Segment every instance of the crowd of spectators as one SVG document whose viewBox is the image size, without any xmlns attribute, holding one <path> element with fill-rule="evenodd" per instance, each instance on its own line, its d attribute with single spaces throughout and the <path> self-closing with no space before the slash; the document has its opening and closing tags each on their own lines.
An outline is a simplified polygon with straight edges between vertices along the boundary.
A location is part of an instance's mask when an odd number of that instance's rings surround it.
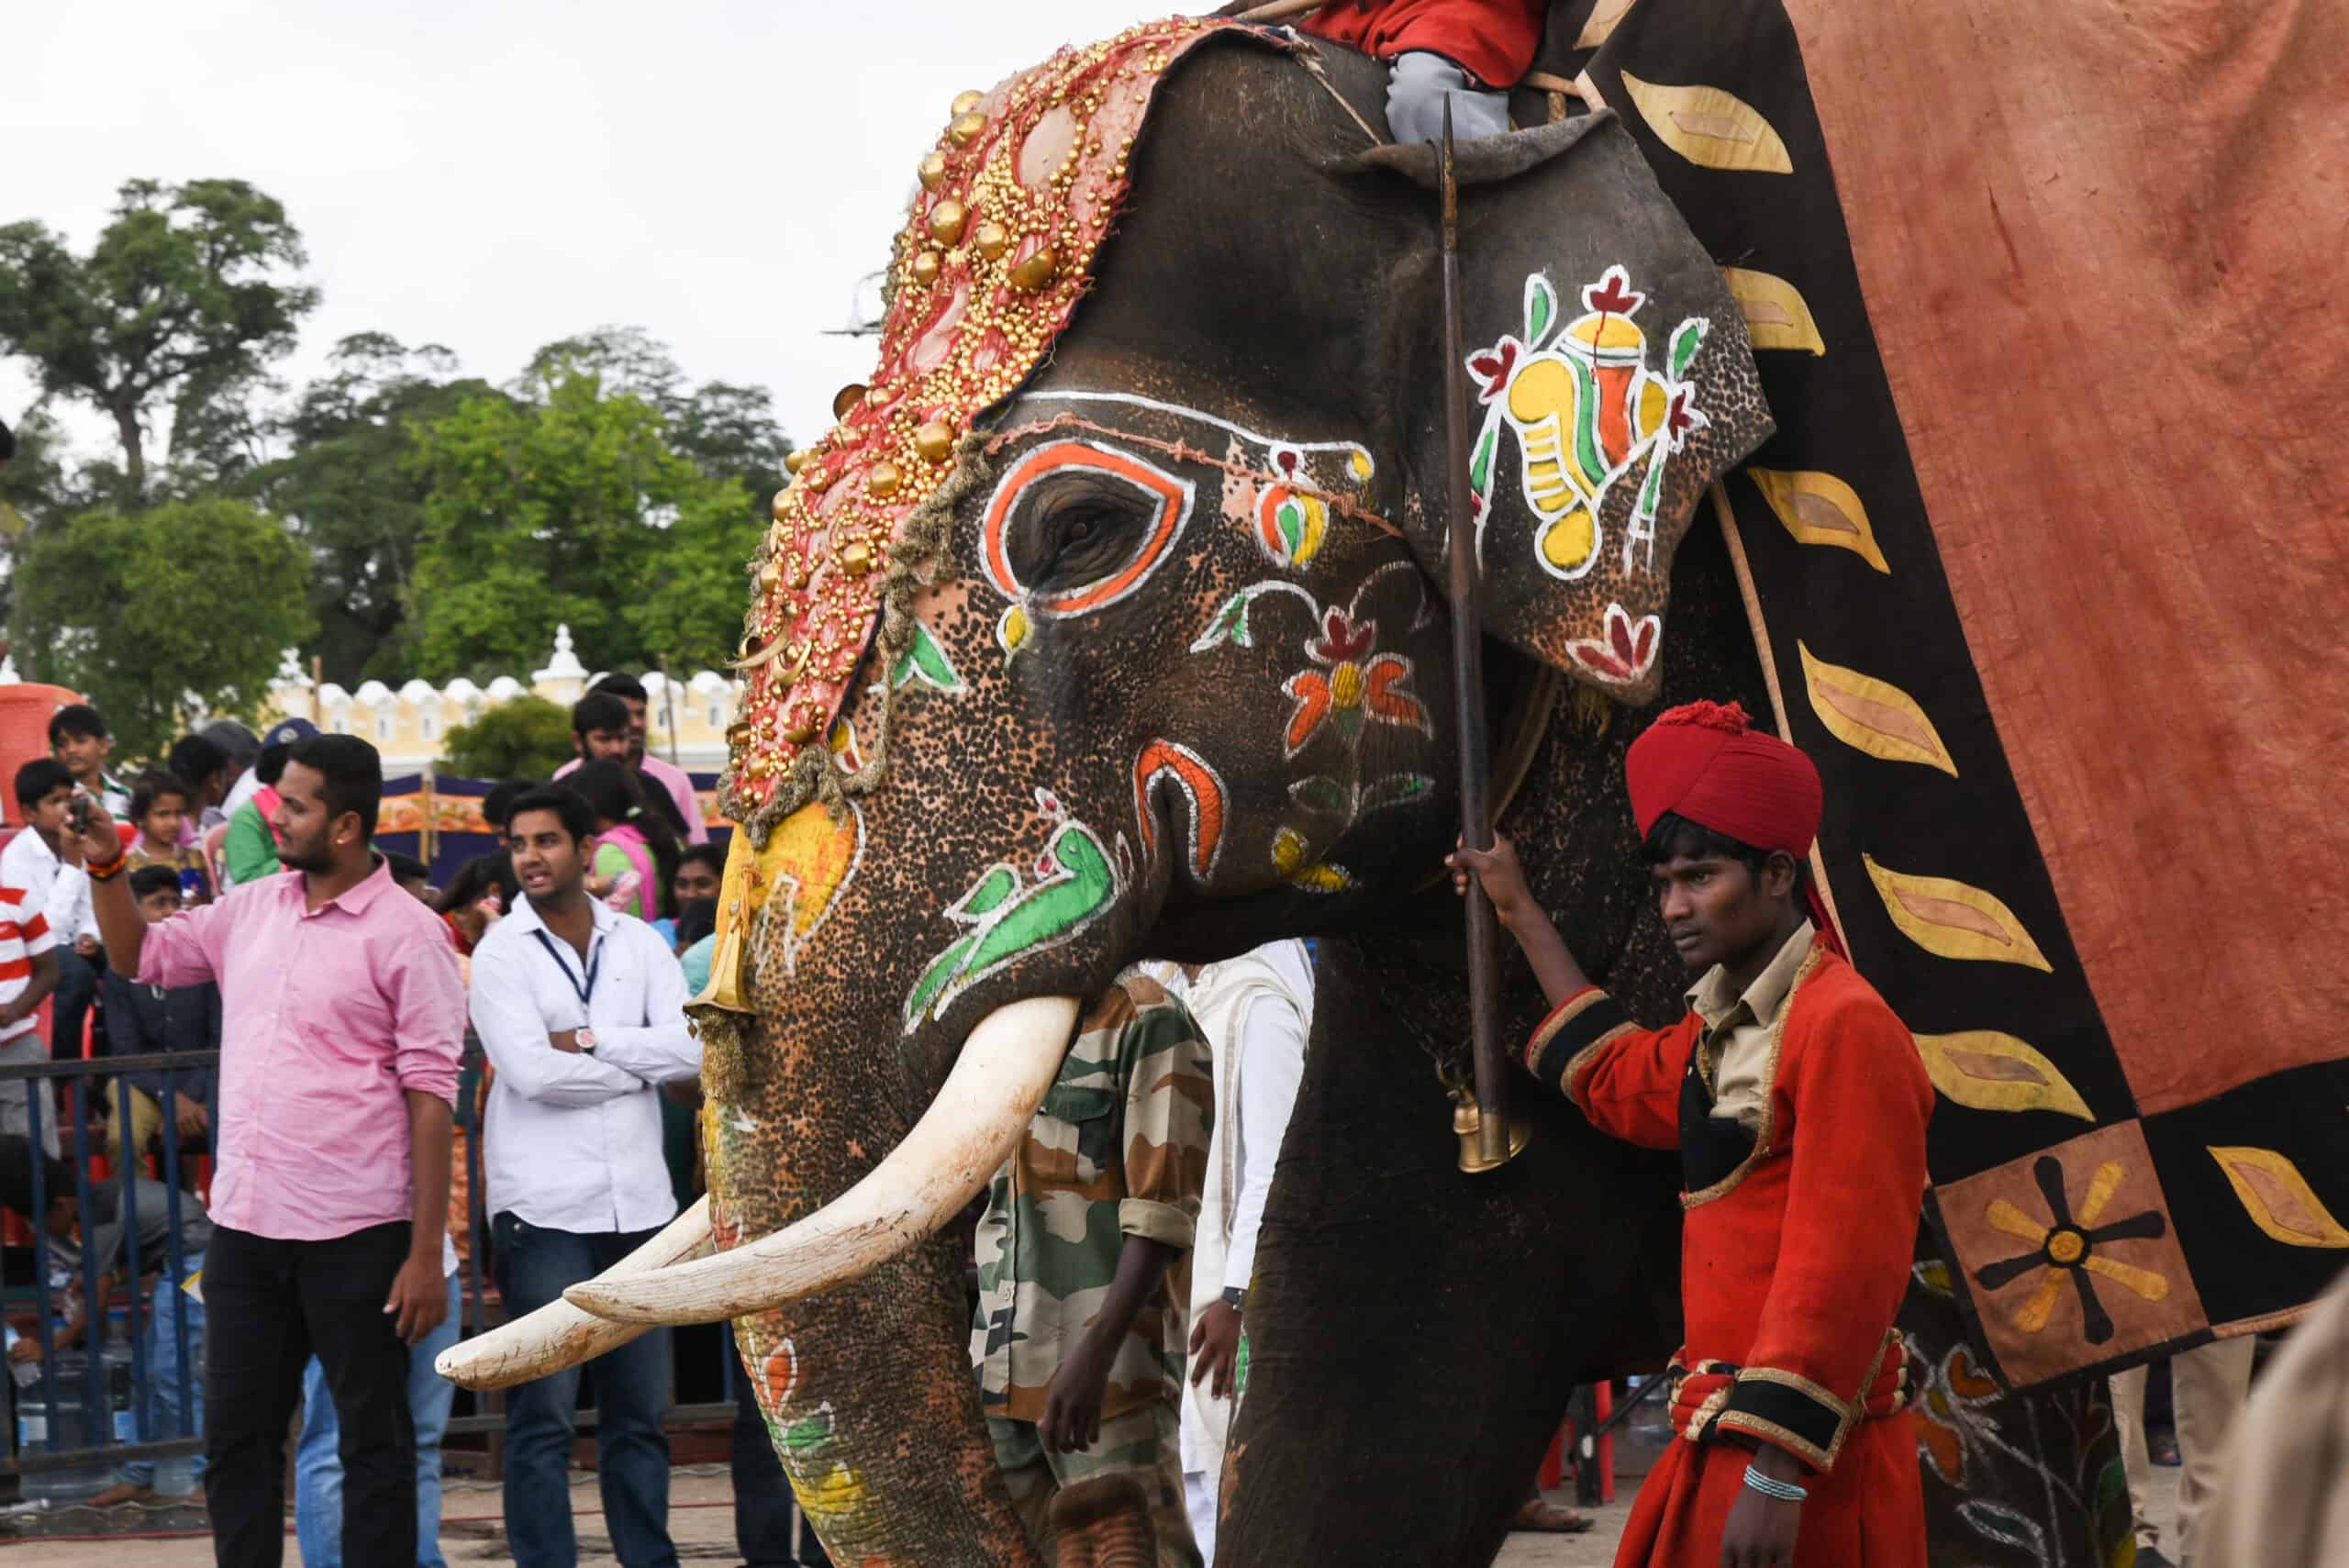
<svg viewBox="0 0 2349 1568">
<path fill-rule="evenodd" d="M 442 873 L 374 843 L 382 764 L 366 742 L 288 718 L 261 736 L 230 724 L 182 737 L 158 766 L 117 778 L 105 718 L 84 704 L 61 709 L 50 726 L 50 755 L 25 763 L 13 781 L 22 828 L 0 854 L 0 1063 L 95 1053 L 143 1059 L 88 1098 L 106 1161 L 135 1162 L 127 1222 L 113 1181 L 81 1184 L 59 1134 L 75 1103 L 41 1080 L 0 1084 L 0 1200 L 39 1223 L 51 1244 L 60 1352 L 90 1335 L 67 1277 L 86 1247 L 103 1273 L 119 1268 L 127 1229 L 143 1277 L 104 1288 L 153 1292 L 144 1325 L 154 1431 L 203 1433 L 202 1456 L 124 1467 L 96 1502 L 161 1502 L 203 1488 L 221 1562 L 279 1561 L 288 1424 L 300 1412 L 293 1473 L 296 1540 L 305 1563 L 438 1564 L 440 1444 L 454 1393 L 431 1362 L 459 1331 L 461 1206 L 448 1196 L 457 1124 L 479 1140 L 484 1263 L 509 1316 L 532 1309 L 623 1256 L 692 1199 L 699 1049 L 683 1008 L 707 972 L 722 861 L 688 774 L 646 753 L 642 686 L 607 675 L 573 707 L 574 760 L 551 780 L 501 783 L 482 803 L 493 847 Z M 506 1483 L 510 1540 L 525 1564 L 574 1561 L 568 1475 L 581 1372 L 594 1381 L 607 1525 L 629 1562 L 674 1561 L 667 1532 L 669 1348 L 657 1332 L 593 1363 L 508 1395 Z M 775 1538 L 752 1561 L 821 1562 L 821 1549 L 786 1505 L 752 1527 Z M 768 1495 L 782 1484 L 753 1406 L 755 1445 L 735 1444 Z M 25 1173 L 43 1161 L 48 1201 L 36 1218 Z M 8 1352 L 22 1366 L 43 1353 L 28 1334 Z M 160 1181 L 167 1148 L 184 1191 Z M 179 1347 L 205 1374 L 179 1377 Z M 470 1104 L 452 1114 L 464 1064 Z"/>
</svg>

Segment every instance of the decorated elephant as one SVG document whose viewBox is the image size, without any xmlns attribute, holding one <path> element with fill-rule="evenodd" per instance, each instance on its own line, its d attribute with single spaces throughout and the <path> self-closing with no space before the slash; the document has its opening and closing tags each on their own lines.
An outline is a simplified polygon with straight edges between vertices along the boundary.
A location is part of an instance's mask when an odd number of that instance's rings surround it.
<svg viewBox="0 0 2349 1568">
<path fill-rule="evenodd" d="M 1938 1086 L 1932 1215 L 1906 1309 L 1937 1562 L 2106 1563 L 2130 1550 L 2100 1367 L 2246 1321 L 2176 1312 L 2180 1241 L 2143 1221 L 2184 1178 L 2117 1148 L 2146 1143 L 2056 899 L 1966 647 L 1872 339 L 1791 28 L 1774 5 L 1664 3 L 1581 2 L 1555 17 L 1544 63 L 1608 109 L 1520 92 L 1520 130 L 1460 150 L 1475 516 L 1449 517 L 1431 150 L 1384 145 L 1377 67 L 1284 33 L 1183 18 L 1134 29 L 955 101 L 892 255 L 879 368 L 797 465 L 758 562 L 726 801 L 738 821 L 703 1027 L 711 1197 L 623 1269 L 450 1355 L 451 1375 L 489 1385 L 593 1354 L 641 1323 L 731 1318 L 794 1486 L 837 1561 L 936 1564 L 1040 1562 L 996 1474 L 968 1359 L 963 1256 L 940 1232 L 1005 1157 L 1053 1082 L 1080 1004 L 1138 958 L 1209 961 L 1285 934 L 1319 937 L 1313 1045 L 1268 1213 L 1249 1313 L 1251 1383 L 1230 1445 L 1220 1562 L 1486 1563 L 1575 1385 L 1664 1358 L 1675 1336 L 1678 1217 L 1673 1165 L 1602 1139 L 1527 1078 L 1516 1089 L 1528 1147 L 1498 1172 L 1463 1174 L 1453 1121 L 1467 1022 L 1458 913 L 1440 869 L 1458 820 L 1449 611 L 1441 589 L 1450 527 L 1475 528 L 1498 813 L 1574 949 L 1615 995 L 1660 1021 L 1686 984 L 1649 904 L 1620 780 L 1624 748 L 1664 704 L 1735 697 L 1819 757 L 1831 802 L 1816 866 L 1855 959 L 1915 1028 Z M 1522 1038 L 1541 1011 L 1528 976 L 1508 974 L 1502 1028 Z M 2263 1264 L 2252 1282 L 2290 1310 L 2301 1283 Z M 2067 1150 L 2096 1140 L 2097 1178 L 2082 1196 Z M 2326 1213 L 2298 1162 L 2272 1183 Z"/>
</svg>

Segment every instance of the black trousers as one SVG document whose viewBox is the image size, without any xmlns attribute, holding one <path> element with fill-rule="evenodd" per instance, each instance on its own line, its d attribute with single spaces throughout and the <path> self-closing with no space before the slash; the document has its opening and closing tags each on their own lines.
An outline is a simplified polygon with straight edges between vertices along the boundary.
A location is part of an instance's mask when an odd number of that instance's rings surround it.
<svg viewBox="0 0 2349 1568">
<path fill-rule="evenodd" d="M 307 1361 L 317 1355 L 340 1417 L 340 1451 L 344 1469 L 342 1557 L 347 1568 L 414 1568 L 417 1552 L 415 1436 L 407 1394 L 409 1355 L 384 1306 L 410 1247 L 410 1226 L 404 1221 L 368 1228 L 328 1241 L 294 1241 L 263 1238 L 216 1224 L 205 1266 L 207 1493 L 217 1563 L 223 1568 L 278 1568 L 284 1553 L 285 1448 Z"/>
<path fill-rule="evenodd" d="M 795 1524 L 796 1503 L 749 1378 L 737 1362 L 733 1379 L 737 1404 L 730 1458 L 738 1547 L 748 1568 L 832 1568 L 831 1561 L 803 1515 Z M 727 1332 L 729 1355 L 737 1354 L 730 1326 Z"/>
</svg>

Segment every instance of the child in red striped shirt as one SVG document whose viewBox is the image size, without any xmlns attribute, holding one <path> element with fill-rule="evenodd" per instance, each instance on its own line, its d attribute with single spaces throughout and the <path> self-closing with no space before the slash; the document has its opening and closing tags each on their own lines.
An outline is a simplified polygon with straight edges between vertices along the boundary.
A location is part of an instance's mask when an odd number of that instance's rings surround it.
<svg viewBox="0 0 2349 1568">
<path fill-rule="evenodd" d="M 41 912 L 41 900 L 20 887 L 0 886 L 0 1063 L 46 1061 L 47 1055 L 34 1014 L 58 983 L 60 968 L 52 934 Z M 0 1085 L 0 1134 L 29 1135 L 29 1080 Z M 43 1118 L 42 1141 L 47 1153 L 55 1158 L 59 1146 L 54 1115 Z"/>
</svg>

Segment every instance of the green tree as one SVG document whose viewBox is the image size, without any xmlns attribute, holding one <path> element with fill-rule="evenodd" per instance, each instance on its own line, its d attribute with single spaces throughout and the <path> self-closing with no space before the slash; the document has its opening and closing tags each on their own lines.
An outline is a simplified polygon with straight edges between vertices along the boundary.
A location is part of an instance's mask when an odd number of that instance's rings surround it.
<svg viewBox="0 0 2349 1568">
<path fill-rule="evenodd" d="M 715 381 L 693 389 L 667 347 L 638 327 L 607 326 L 545 345 L 535 353 L 516 387 L 524 392 L 566 374 L 594 373 L 607 392 L 630 394 L 661 412 L 670 447 L 713 478 L 740 481 L 763 523 L 774 494 L 786 483 L 785 462 L 793 446 L 774 418 L 771 395 L 763 389 Z"/>
<path fill-rule="evenodd" d="M 568 709 L 536 695 L 522 695 L 486 709 L 472 722 L 451 728 L 445 737 L 442 770 L 461 777 L 495 779 L 544 779 L 574 755 Z"/>
<path fill-rule="evenodd" d="M 465 673 L 478 679 L 526 666 L 547 647 L 557 623 L 568 623 L 593 663 L 621 669 L 705 659 L 731 645 L 745 595 L 740 571 L 758 539 L 758 516 L 737 481 L 713 478 L 672 448 L 662 411 L 641 395 L 607 389 L 598 373 L 557 366 L 517 395 L 469 395 L 451 414 L 421 425 L 415 462 L 427 484 L 425 526 L 409 598 L 423 674 L 437 681 Z M 725 606 L 708 628 L 688 638 L 684 629 L 714 604 Z"/>
<path fill-rule="evenodd" d="M 248 397 L 262 367 L 292 348 L 299 321 L 317 304 L 317 291 L 286 279 L 306 262 L 300 236 L 279 203 L 243 181 L 213 179 L 175 185 L 138 179 L 121 185 L 112 217 L 87 256 L 74 256 L 61 237 L 31 219 L 0 227 L 0 349 L 33 360 L 44 391 L 73 395 L 113 419 L 122 451 L 123 501 L 137 506 L 147 489 L 147 436 L 161 403 L 175 399 L 180 418 L 217 453 L 235 448 L 237 421 L 224 406 Z"/>
<path fill-rule="evenodd" d="M 213 499 L 166 504 L 139 512 L 95 510 L 32 532 L 19 561 L 16 585 L 15 645 L 29 676 L 83 691 L 106 713 L 125 754 L 159 755 L 194 708 L 250 718 L 261 705 L 284 649 L 302 643 L 313 628 L 305 600 L 307 562 L 303 550 L 274 518 L 241 500 Z"/>
<path fill-rule="evenodd" d="M 407 612 L 423 531 L 429 477 L 415 462 L 417 428 L 452 412 L 469 397 L 497 395 L 480 380 L 454 381 L 455 357 L 438 345 L 409 349 L 385 334 L 347 336 L 333 351 L 328 373 L 311 384 L 272 429 L 284 453 L 255 469 L 239 486 L 296 529 L 312 558 L 310 606 L 319 628 L 316 647 L 328 678 L 350 688 L 371 677 L 395 684 L 417 667 L 416 628 Z"/>
</svg>

